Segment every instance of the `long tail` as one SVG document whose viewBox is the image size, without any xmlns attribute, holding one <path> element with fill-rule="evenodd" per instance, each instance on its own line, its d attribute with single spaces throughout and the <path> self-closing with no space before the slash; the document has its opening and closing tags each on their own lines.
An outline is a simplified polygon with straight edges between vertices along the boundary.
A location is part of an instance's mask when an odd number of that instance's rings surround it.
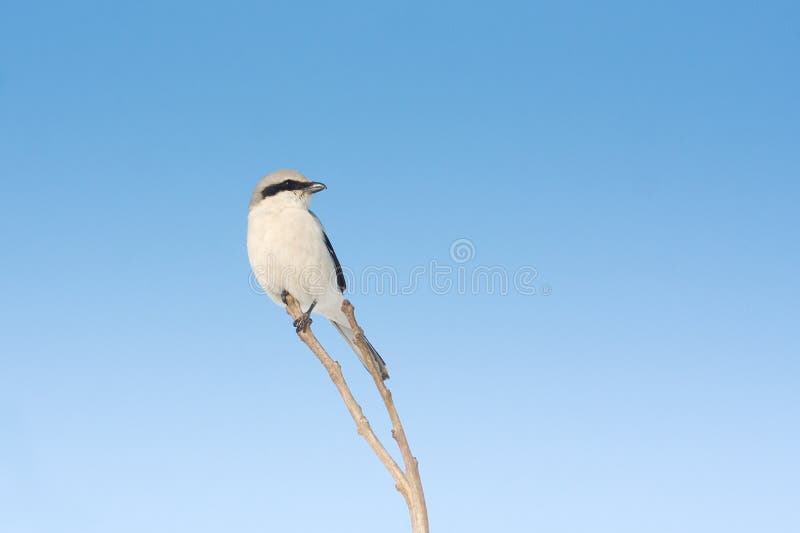
<svg viewBox="0 0 800 533">
<path fill-rule="evenodd" d="M 366 356 L 370 357 L 376 366 L 383 380 L 389 379 L 389 374 L 384 361 L 377 351 L 365 337 L 363 338 L 369 353 L 365 356 L 354 341 L 355 335 L 354 331 L 348 327 L 331 320 L 332 324 L 344 338 L 359 358 L 364 366 L 369 369 Z"/>
</svg>

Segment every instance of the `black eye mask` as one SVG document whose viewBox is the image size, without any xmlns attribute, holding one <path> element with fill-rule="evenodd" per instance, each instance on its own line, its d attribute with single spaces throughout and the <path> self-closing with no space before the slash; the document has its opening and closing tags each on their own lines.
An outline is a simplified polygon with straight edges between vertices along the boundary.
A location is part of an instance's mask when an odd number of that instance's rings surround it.
<svg viewBox="0 0 800 533">
<path fill-rule="evenodd" d="M 262 191 L 262 198 L 273 196 L 279 192 L 288 191 L 303 190 L 311 186 L 312 183 L 289 179 L 282 182 L 265 187 Z"/>
</svg>

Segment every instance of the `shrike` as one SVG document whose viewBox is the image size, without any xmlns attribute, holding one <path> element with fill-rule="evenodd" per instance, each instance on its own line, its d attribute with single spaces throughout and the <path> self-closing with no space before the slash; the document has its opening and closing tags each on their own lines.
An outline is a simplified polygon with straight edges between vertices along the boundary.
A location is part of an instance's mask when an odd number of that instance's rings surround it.
<svg viewBox="0 0 800 533">
<path fill-rule="evenodd" d="M 342 335 L 368 369 L 368 363 L 354 341 L 354 332 L 342 310 L 346 282 L 339 261 L 319 219 L 308 209 L 311 195 L 327 188 L 324 184 L 311 181 L 299 172 L 292 170 L 279 170 L 264 177 L 255 187 L 249 206 L 247 244 L 249 260 L 256 278 L 263 289 L 277 305 L 283 305 L 286 292 L 296 298 L 306 313 L 294 323 L 299 332 L 310 324 L 310 313 L 314 311 L 327 318 Z M 370 343 L 364 338 L 369 353 L 384 380 L 389 377 L 384 361 Z"/>
</svg>

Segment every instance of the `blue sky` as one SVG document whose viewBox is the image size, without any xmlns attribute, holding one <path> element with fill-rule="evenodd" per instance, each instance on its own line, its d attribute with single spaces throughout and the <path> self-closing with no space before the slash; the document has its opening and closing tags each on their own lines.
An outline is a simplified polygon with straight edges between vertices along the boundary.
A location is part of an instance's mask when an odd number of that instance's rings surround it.
<svg viewBox="0 0 800 533">
<path fill-rule="evenodd" d="M 393 373 L 390 383 L 422 471 L 433 532 L 786 532 L 799 530 L 800 365 L 798 358 L 800 139 L 798 6 L 791 2 L 330 3 L 266 2 L 142 2 L 124 6 L 86 2 L 5 4 L 0 22 L 0 243 L 3 253 L 0 362 L 0 530 L 10 533 L 408 531 L 406 511 L 387 474 L 360 439 L 323 370 L 296 338 L 283 311 L 250 289 L 245 243 L 246 209 L 252 187 L 263 174 L 280 167 L 293 167 L 329 186 L 313 200 L 342 262 L 355 273 L 376 267 L 393 268 L 403 280 L 416 266 L 497 267 L 509 273 L 534 267 L 536 294 L 433 290 L 426 282 L 407 295 L 352 288 L 356 312 Z M 330 327 L 318 321 L 315 330 L 342 365 L 374 426 L 388 440 L 388 427 L 367 376 Z M 457 239 L 469 239 L 475 256 L 459 264 L 449 254 Z"/>
</svg>

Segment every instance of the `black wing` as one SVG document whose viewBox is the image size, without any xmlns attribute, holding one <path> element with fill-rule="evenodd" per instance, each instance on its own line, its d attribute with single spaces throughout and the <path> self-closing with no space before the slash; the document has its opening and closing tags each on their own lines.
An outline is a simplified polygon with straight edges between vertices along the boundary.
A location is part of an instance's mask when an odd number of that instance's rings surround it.
<svg viewBox="0 0 800 533">
<path fill-rule="evenodd" d="M 346 282 L 341 265 L 337 257 L 333 247 L 318 218 L 313 212 L 309 211 L 314 218 L 319 222 L 321 227 L 325 245 L 334 264 L 337 278 L 337 284 L 339 289 L 343 294 L 346 289 Z"/>
</svg>

